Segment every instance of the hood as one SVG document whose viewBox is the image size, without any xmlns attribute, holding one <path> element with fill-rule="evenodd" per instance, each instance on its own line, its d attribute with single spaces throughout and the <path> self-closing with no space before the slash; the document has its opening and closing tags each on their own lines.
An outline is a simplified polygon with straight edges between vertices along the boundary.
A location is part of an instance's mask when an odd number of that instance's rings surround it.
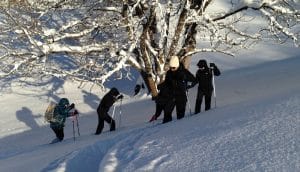
<svg viewBox="0 0 300 172">
<path fill-rule="evenodd" d="M 199 63 L 198 61 L 197 65 L 199 68 L 203 68 L 203 66 L 206 70 L 208 67 L 206 60 L 199 60 Z"/>
<path fill-rule="evenodd" d="M 118 88 L 113 87 L 109 92 L 110 95 L 116 96 L 120 94 L 118 90 L 116 89 Z"/>
<path fill-rule="evenodd" d="M 66 98 L 61 98 L 58 104 L 58 105 L 63 107 L 71 105 L 69 103 L 69 100 Z"/>
</svg>

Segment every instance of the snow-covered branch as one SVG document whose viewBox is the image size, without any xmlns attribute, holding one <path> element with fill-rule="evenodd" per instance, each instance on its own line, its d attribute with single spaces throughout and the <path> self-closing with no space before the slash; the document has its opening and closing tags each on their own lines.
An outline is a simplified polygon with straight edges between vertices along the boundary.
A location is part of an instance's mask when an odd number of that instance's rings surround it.
<svg viewBox="0 0 300 172">
<path fill-rule="evenodd" d="M 232 56 L 236 50 L 248 48 L 253 44 L 266 38 L 276 38 L 282 42 L 288 40 L 294 41 L 295 45 L 299 45 L 300 3 L 293 0 L 222 0 L 222 3 L 229 6 L 216 6 L 221 0 L 204 0 L 200 1 L 192 0 L 168 0 L 164 1 L 156 0 L 151 1 L 143 0 L 59 0 L 55 1 L 41 0 L 30 0 L 30 5 L 15 5 L 8 8 L 0 7 L 0 37 L 2 41 L 0 45 L 0 70 L 1 76 L 16 75 L 22 76 L 45 75 L 50 75 L 58 77 L 66 77 L 82 81 L 89 81 L 102 85 L 112 78 L 125 78 L 130 76 L 130 67 L 140 72 L 152 94 L 155 95 L 156 88 L 155 84 L 163 79 L 168 66 L 170 56 L 175 55 L 180 56 L 184 63 L 198 53 L 220 53 Z M 63 60 L 68 65 L 62 65 Z"/>
<path fill-rule="evenodd" d="M 181 61 L 185 61 L 183 60 L 189 56 L 199 53 L 205 53 L 209 52 L 214 53 L 219 53 L 230 56 L 234 56 L 234 54 L 230 52 L 226 51 L 222 51 L 214 49 L 210 49 L 205 48 L 201 49 L 196 49 L 187 53 L 183 56 L 181 57 Z"/>
</svg>

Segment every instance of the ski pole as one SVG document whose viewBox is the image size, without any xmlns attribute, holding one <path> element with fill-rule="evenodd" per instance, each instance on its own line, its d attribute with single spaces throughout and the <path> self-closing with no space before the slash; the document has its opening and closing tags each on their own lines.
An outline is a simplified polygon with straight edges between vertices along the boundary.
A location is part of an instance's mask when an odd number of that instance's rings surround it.
<svg viewBox="0 0 300 172">
<path fill-rule="evenodd" d="M 112 123 L 114 119 L 115 111 L 116 107 L 117 106 L 113 105 L 113 111 L 111 119 L 110 128 L 112 127 Z"/>
<path fill-rule="evenodd" d="M 75 142 L 75 130 L 74 117 L 72 117 L 73 131 L 73 138 Z M 73 114 L 74 116 L 74 111 Z"/>
<path fill-rule="evenodd" d="M 190 103 L 189 98 L 189 96 L 188 89 L 186 89 L 187 98 L 187 102 L 189 107 L 190 112 L 190 116 L 192 116 L 192 112 Z"/>
<path fill-rule="evenodd" d="M 121 118 L 122 114 L 122 98 L 119 106 L 120 108 L 119 119 L 119 123 L 118 128 L 122 127 L 121 126 L 121 124 L 122 116 Z"/>
<path fill-rule="evenodd" d="M 215 102 L 215 109 L 217 105 L 216 104 L 217 104 L 216 99 L 216 94 L 215 83 L 214 70 L 215 69 L 211 68 L 212 69 L 212 73 L 213 87 L 213 93 Z"/>
<path fill-rule="evenodd" d="M 78 136 L 80 136 L 79 122 L 78 119 L 79 114 L 80 113 L 76 114 L 76 118 L 77 128 Z"/>
</svg>

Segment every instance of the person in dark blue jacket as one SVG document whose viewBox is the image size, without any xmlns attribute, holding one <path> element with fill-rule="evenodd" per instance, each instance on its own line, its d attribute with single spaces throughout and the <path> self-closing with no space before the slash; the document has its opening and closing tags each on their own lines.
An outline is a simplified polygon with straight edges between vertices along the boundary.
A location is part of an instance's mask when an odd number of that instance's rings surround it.
<svg viewBox="0 0 300 172">
<path fill-rule="evenodd" d="M 110 131 L 114 131 L 115 129 L 115 120 L 110 116 L 109 116 L 108 112 L 111 107 L 118 99 L 122 99 L 123 97 L 116 88 L 112 88 L 103 98 L 100 103 L 97 109 L 98 119 L 98 125 L 96 130 L 95 135 L 99 135 L 102 131 L 104 127 L 104 121 L 105 121 L 110 124 Z"/>
<path fill-rule="evenodd" d="M 198 89 L 196 101 L 195 110 L 195 114 L 199 113 L 201 110 L 202 99 L 204 98 L 205 100 L 205 111 L 209 110 L 211 107 L 211 99 L 214 87 L 213 86 L 212 79 L 213 75 L 218 76 L 222 73 L 220 71 L 218 68 L 214 63 L 210 63 L 210 67 L 208 67 L 206 60 L 201 59 L 197 64 L 197 65 L 199 68 L 197 72 L 196 73 L 196 77 L 198 84 Z"/>
<path fill-rule="evenodd" d="M 64 129 L 66 118 L 71 116 L 74 115 L 78 114 L 78 113 L 75 109 L 74 113 L 70 113 L 71 110 L 76 107 L 75 106 L 73 102 L 70 106 L 69 101 L 67 98 L 61 98 L 59 102 L 55 107 L 53 115 L 53 119 L 50 122 L 50 127 L 54 132 L 56 134 L 56 138 L 52 141 L 52 143 L 56 142 L 61 141 L 64 139 Z"/>
</svg>

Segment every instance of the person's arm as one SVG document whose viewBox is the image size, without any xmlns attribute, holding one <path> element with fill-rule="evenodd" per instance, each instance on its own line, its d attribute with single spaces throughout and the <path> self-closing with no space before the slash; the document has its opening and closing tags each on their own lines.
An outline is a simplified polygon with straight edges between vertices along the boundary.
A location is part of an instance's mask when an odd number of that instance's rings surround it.
<svg viewBox="0 0 300 172">
<path fill-rule="evenodd" d="M 112 106 L 117 99 L 117 96 L 110 95 L 104 98 L 106 99 L 103 99 L 104 103 L 104 107 L 106 107 L 108 109 Z"/>
<path fill-rule="evenodd" d="M 125 97 L 121 94 L 120 94 L 117 96 L 116 97 L 117 100 L 122 99 Z"/>
<path fill-rule="evenodd" d="M 185 69 L 186 80 L 187 82 L 191 82 L 191 84 L 187 84 L 187 89 L 194 87 L 197 83 L 197 80 L 193 74 L 189 71 Z"/>
<path fill-rule="evenodd" d="M 157 85 L 157 89 L 160 90 L 162 89 L 164 83 L 161 83 Z"/>
<path fill-rule="evenodd" d="M 211 67 L 215 76 L 219 76 L 221 73 L 217 66 L 213 63 L 210 63 L 210 69 Z"/>
<path fill-rule="evenodd" d="M 67 118 L 68 117 L 75 115 L 72 113 L 70 113 L 71 110 L 75 108 L 75 104 L 73 102 L 72 104 L 65 108 L 64 111 L 64 115 L 65 113 Z"/>
</svg>

